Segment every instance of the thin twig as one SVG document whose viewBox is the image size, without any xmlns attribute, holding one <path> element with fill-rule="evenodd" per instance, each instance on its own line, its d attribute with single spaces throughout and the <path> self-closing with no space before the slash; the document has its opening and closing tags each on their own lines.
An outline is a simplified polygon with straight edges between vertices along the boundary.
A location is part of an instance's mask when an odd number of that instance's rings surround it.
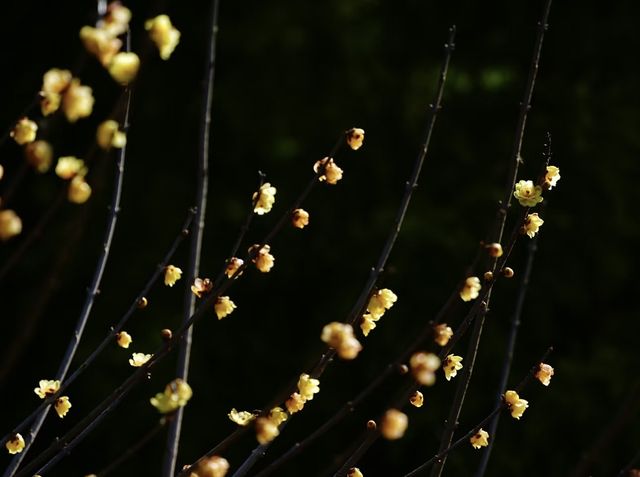
<svg viewBox="0 0 640 477">
<path fill-rule="evenodd" d="M 207 204 L 210 142 L 213 92 L 215 74 L 218 22 L 219 0 L 212 0 L 207 62 L 206 67 L 206 77 L 202 97 L 201 125 L 198 161 L 196 202 L 198 210 L 191 242 L 191 247 L 187 273 L 183 309 L 183 321 L 187 322 L 195 309 L 196 296 L 190 291 L 190 286 L 199 273 Z M 169 425 L 168 435 L 162 470 L 162 477 L 172 477 L 175 472 L 184 411 L 184 407 L 178 407 Z M 192 341 L 193 327 L 189 327 L 185 332 L 180 344 L 176 376 L 186 382 L 188 378 Z"/>
<path fill-rule="evenodd" d="M 102 250 L 90 285 L 88 290 L 86 299 L 75 327 L 70 341 L 64 356 L 56 374 L 56 380 L 64 381 L 84 331 L 96 297 L 99 293 L 102 278 L 108 259 L 120 209 L 120 202 L 121 198 L 126 154 L 126 146 L 122 146 L 116 165 L 116 172 L 114 180 L 114 187 L 104 239 Z M 28 434 L 23 452 L 16 455 L 2 477 L 12 477 L 35 439 L 46 417 L 49 407 L 48 405 L 34 421 Z M 131 99 L 131 90 L 126 94 L 124 118 L 123 122 L 125 129 L 128 128 L 128 122 Z"/>
<path fill-rule="evenodd" d="M 538 23 L 538 31 L 526 86 L 518 117 L 514 142 L 510 162 L 510 170 L 505 188 L 504 198 L 500 205 L 497 218 L 497 226 L 492 242 L 501 243 L 505 228 L 508 210 L 510 206 L 520 163 L 522 162 L 521 151 L 528 112 L 531 107 L 531 101 L 538 71 L 544 36 L 546 30 L 550 8 L 552 0 L 547 0 L 541 19 Z M 465 359 L 465 367 L 457 384 L 455 396 L 440 443 L 440 449 L 444 450 L 449 446 L 458 423 L 458 419 L 466 396 L 466 392 L 473 372 L 481 338 L 485 317 L 484 313 L 476 319 Z M 440 477 L 446 462 L 446 456 L 432 468 L 431 477 Z M 491 296 L 490 292 L 485 303 L 488 309 Z"/>
<path fill-rule="evenodd" d="M 189 229 L 195 213 L 195 209 L 190 209 L 189 213 L 178 234 L 161 262 L 159 263 L 154 272 L 117 324 L 111 328 L 104 339 L 78 367 L 71 375 L 62 382 L 58 391 L 54 394 L 42 401 L 40 405 L 8 434 L 4 436 L 0 442 L 4 442 L 8 439 L 10 435 L 20 432 L 39 414 L 47 407 L 53 403 L 93 362 L 101 353 L 105 348 L 113 343 L 116 335 L 123 328 L 135 311 L 143 298 L 147 296 L 151 288 L 161 275 L 182 241 L 189 233 Z"/>
</svg>

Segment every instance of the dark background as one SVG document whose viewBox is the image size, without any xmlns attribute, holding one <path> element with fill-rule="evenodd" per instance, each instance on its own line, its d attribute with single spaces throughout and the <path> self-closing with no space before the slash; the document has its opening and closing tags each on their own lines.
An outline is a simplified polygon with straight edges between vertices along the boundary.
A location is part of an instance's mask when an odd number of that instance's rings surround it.
<svg viewBox="0 0 640 477">
<path fill-rule="evenodd" d="M 339 185 L 318 187 L 305 204 L 312 222 L 304 231 L 286 229 L 270 244 L 277 263 L 267 276 L 250 270 L 229 293 L 239 308 L 221 323 L 212 314 L 196 325 L 190 382 L 195 394 L 186 411 L 179 464 L 191 462 L 235 429 L 225 416 L 230 408 L 259 409 L 315 362 L 324 348 L 318 337 L 324 323 L 344 320 L 383 246 L 419 148 L 449 25 L 458 25 L 456 48 L 427 163 L 381 285 L 393 289 L 400 299 L 364 342 L 366 348 L 355 362 L 335 362 L 322 377 L 320 393 L 276 440 L 269 458 L 305 436 L 372 380 L 441 307 L 486 234 L 506 179 L 519 102 L 525 83 L 542 2 L 459 2 L 356 0 L 222 2 L 215 89 L 210 187 L 201 276 L 214 276 L 222 265 L 244 219 L 261 170 L 278 190 L 274 211 L 255 220 L 243 249 L 263 236 L 309 180 L 313 163 L 327 154 L 340 132 L 354 125 L 366 129 L 365 145 L 357 153 L 343 149 L 335 158 L 346 173 Z M 615 475 L 640 448 L 638 405 L 624 406 L 628 398 L 638 403 L 638 243 L 640 228 L 636 210 L 640 144 L 637 2 L 608 3 L 560 2 L 553 5 L 525 139 L 520 179 L 533 178 L 539 169 L 546 131 L 553 137 L 553 161 L 562 171 L 558 188 L 545 195 L 544 221 L 510 381 L 514 386 L 551 344 L 556 375 L 548 389 L 535 384 L 522 393 L 531 406 L 520 421 L 502 418 L 487 475 L 568 476 L 623 408 L 622 425 L 597 455 L 590 475 Z M 93 2 L 23 2 L 6 8 L 1 19 L 2 71 L 0 126 L 8 130 L 40 88 L 42 74 L 51 67 L 69 67 L 95 90 L 94 115 L 71 126 L 58 116 L 41 124 L 39 136 L 53 142 L 57 155 L 76 155 L 91 161 L 89 179 L 95 194 L 83 207 L 66 203 L 0 285 L 2 331 L 0 335 L 0 422 L 3 435 L 39 403 L 32 390 L 40 379 L 53 377 L 83 301 L 101 248 L 116 156 L 89 155 L 96 125 L 111 113 L 121 91 L 94 60 L 83 54 L 77 31 L 96 20 Z M 148 44 L 142 25 L 151 16 L 168 12 L 183 37 L 170 61 L 146 54 L 133 97 L 122 210 L 102 288 L 75 363 L 79 364 L 120 317 L 164 253 L 194 201 L 194 187 L 209 6 L 202 2 L 166 2 L 154 5 L 126 3 L 133 10 L 132 49 L 142 52 Z M 147 399 L 174 377 L 173 355 L 84 443 L 48 475 L 81 475 L 98 471 L 138 440 L 158 419 Z M 359 465 L 366 476 L 402 475 L 434 454 L 456 384 L 439 379 L 420 410 L 410 409 L 410 430 L 402 441 L 376 443 Z M 460 429 L 472 428 L 492 408 L 518 280 L 496 287 Z M 400 385 L 393 379 L 361 409 L 276 475 L 321 475 L 335 464 Z M 39 447 L 60 435 L 129 374 L 128 351 L 112 348 L 68 391 L 74 406 L 64 421 L 49 416 Z M 136 314 L 126 328 L 134 337 L 133 351 L 151 352 L 160 345 L 159 330 L 179 323 L 184 280 L 171 289 L 158 284 L 149 295 L 149 308 Z M 28 171 L 8 205 L 23 217 L 24 234 L 0 246 L 0 264 L 6 263 L 64 187 L 52 171 L 42 176 Z M 113 475 L 159 475 L 165 441 L 161 434 Z M 465 445 L 448 459 L 445 475 L 473 475 L 481 453 Z M 9 140 L 0 149 L 3 194 L 20 167 L 22 150 Z M 255 444 L 249 435 L 225 454 L 235 470 Z M 521 243 L 510 262 L 517 275 L 523 268 L 525 247 Z M 460 304 L 449 320 L 454 327 L 468 306 Z M 186 245 L 173 262 L 186 270 Z"/>
</svg>

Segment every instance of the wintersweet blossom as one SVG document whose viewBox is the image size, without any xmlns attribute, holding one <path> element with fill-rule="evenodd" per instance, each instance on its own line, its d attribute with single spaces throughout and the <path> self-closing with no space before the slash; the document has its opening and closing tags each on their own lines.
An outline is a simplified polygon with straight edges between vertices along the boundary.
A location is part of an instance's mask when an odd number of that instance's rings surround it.
<svg viewBox="0 0 640 477">
<path fill-rule="evenodd" d="M 560 169 L 555 166 L 546 166 L 546 173 L 544 177 L 543 187 L 550 190 L 554 187 L 561 178 L 560 173 Z"/>
<path fill-rule="evenodd" d="M 278 425 L 276 424 L 267 417 L 260 417 L 256 419 L 256 435 L 258 442 L 262 445 L 269 443 L 279 435 Z"/>
<path fill-rule="evenodd" d="M 43 92 L 60 94 L 69 86 L 72 80 L 72 73 L 68 70 L 64 69 L 52 68 L 47 71 L 43 76 L 43 84 L 41 89 Z"/>
<path fill-rule="evenodd" d="M 381 428 L 380 430 L 383 437 L 389 440 L 396 440 L 402 438 L 408 426 L 408 419 L 407 415 L 396 409 L 388 409 L 385 413 L 382 419 Z"/>
<path fill-rule="evenodd" d="M 544 363 L 540 363 L 537 370 L 535 374 L 536 379 L 537 379 L 545 386 L 549 386 L 551 378 L 554 374 L 554 368 L 549 365 Z"/>
<path fill-rule="evenodd" d="M 199 278 L 195 278 L 192 287 L 191 285 L 191 290 L 194 295 L 200 298 L 207 293 L 213 288 L 213 284 L 210 279 L 207 278 L 203 279 Z"/>
<path fill-rule="evenodd" d="M 426 386 L 430 386 L 434 384 L 436 379 L 435 372 L 440 366 L 441 362 L 438 356 L 433 353 L 417 352 L 412 355 L 409 362 L 411 371 L 414 378 L 418 383 Z"/>
<path fill-rule="evenodd" d="M 450 327 L 445 323 L 440 323 L 433 328 L 433 335 L 435 343 L 441 346 L 445 346 L 453 335 L 453 331 L 451 327 Z"/>
<path fill-rule="evenodd" d="M 20 218 L 12 209 L 0 210 L 0 241 L 6 241 L 22 232 L 22 222 Z"/>
<path fill-rule="evenodd" d="M 86 50 L 98 59 L 105 68 L 110 64 L 115 55 L 119 52 L 122 46 L 122 41 L 105 30 L 101 28 L 97 28 L 89 26 L 83 26 L 80 31 L 79 36 Z"/>
<path fill-rule="evenodd" d="M 118 52 L 112 59 L 109 64 L 108 69 L 110 75 L 116 82 L 124 86 L 130 84 L 137 76 L 140 66 L 140 60 L 137 54 L 133 52 Z"/>
<path fill-rule="evenodd" d="M 409 400 L 412 405 L 417 408 L 419 408 L 423 406 L 424 402 L 424 394 L 419 391 L 415 391 L 413 395 L 411 396 Z"/>
<path fill-rule="evenodd" d="M 449 354 L 445 359 L 442 366 L 445 374 L 445 378 L 449 381 L 453 377 L 457 376 L 457 371 L 463 368 L 461 362 L 463 358 L 452 354 Z"/>
<path fill-rule="evenodd" d="M 384 314 L 386 310 L 390 309 L 397 300 L 397 296 L 389 289 L 382 289 L 375 292 L 368 301 L 367 309 L 374 321 L 380 318 Z"/>
<path fill-rule="evenodd" d="M 235 257 L 231 257 L 227 262 L 225 270 L 225 274 L 229 279 L 236 274 L 237 270 L 243 266 L 244 262 L 242 259 Z M 241 271 L 236 277 L 242 274 Z"/>
<path fill-rule="evenodd" d="M 480 280 L 477 276 L 473 276 L 467 278 L 464 283 L 462 288 L 459 293 L 462 300 L 466 302 L 470 301 L 478 297 L 481 286 Z"/>
<path fill-rule="evenodd" d="M 338 322 L 333 322 L 324 326 L 321 335 L 321 340 L 336 350 L 339 357 L 346 360 L 355 359 L 362 348 L 361 343 L 354 337 L 352 325 Z"/>
<path fill-rule="evenodd" d="M 319 379 L 311 378 L 308 374 L 304 373 L 300 375 L 297 385 L 300 396 L 306 401 L 312 400 L 315 394 L 319 392 Z"/>
<path fill-rule="evenodd" d="M 46 92 L 42 91 L 40 94 L 40 99 L 41 111 L 44 116 L 48 116 L 56 112 L 59 108 L 62 100 L 62 96 L 57 93 Z"/>
<path fill-rule="evenodd" d="M 132 341 L 132 337 L 131 336 L 128 332 L 124 331 L 119 331 L 121 332 L 116 333 L 116 341 L 118 346 L 122 348 L 128 348 Z"/>
<path fill-rule="evenodd" d="M 26 117 L 19 119 L 18 121 L 10 132 L 10 135 L 14 140 L 17 144 L 22 145 L 33 142 L 35 140 L 38 128 L 38 126 L 35 122 L 31 120 Z"/>
<path fill-rule="evenodd" d="M 84 164 L 84 161 L 73 156 L 63 156 L 58 159 L 55 170 L 56 175 L 62 179 L 66 180 L 71 179 L 77 175 L 83 176 L 86 174 L 87 170 Z"/>
<path fill-rule="evenodd" d="M 172 24 L 170 18 L 166 15 L 160 15 L 145 22 L 145 28 L 149 33 L 151 39 L 159 50 L 161 58 L 165 60 L 169 59 L 179 42 L 181 34 Z"/>
<path fill-rule="evenodd" d="M 315 163 L 313 168 L 314 172 L 321 174 L 318 178 L 320 182 L 325 181 L 329 184 L 334 185 L 341 179 L 343 174 L 343 170 L 334 162 L 333 158 L 325 157 Z"/>
<path fill-rule="evenodd" d="M 275 407 L 270 410 L 269 415 L 269 419 L 277 425 L 279 425 L 284 422 L 288 419 L 288 414 L 280 407 Z"/>
<path fill-rule="evenodd" d="M 245 426 L 247 425 L 256 418 L 256 414 L 252 413 L 248 411 L 238 411 L 233 407 L 228 414 L 229 419 L 233 422 L 241 426 Z"/>
<path fill-rule="evenodd" d="M 303 209 L 298 208 L 293 211 L 291 219 L 292 221 L 292 225 L 296 228 L 302 229 L 309 224 L 309 213 Z"/>
<path fill-rule="evenodd" d="M 362 316 L 361 324 L 360 325 L 362 332 L 365 337 L 369 334 L 371 330 L 375 329 L 376 325 L 376 320 L 373 319 L 371 314 L 367 313 Z"/>
<path fill-rule="evenodd" d="M 80 176 L 76 176 L 69 182 L 68 196 L 68 200 L 73 203 L 80 204 L 84 203 L 91 197 L 92 190 L 89 184 L 85 181 L 84 177 Z"/>
<path fill-rule="evenodd" d="M 520 180 L 515 186 L 514 196 L 519 202 L 521 206 L 528 207 L 533 207 L 543 201 L 542 195 L 542 189 L 539 185 L 534 185 L 532 180 Z"/>
<path fill-rule="evenodd" d="M 488 446 L 488 441 L 489 435 L 486 431 L 481 428 L 477 433 L 473 435 L 470 439 L 471 444 L 474 449 L 478 449 Z"/>
<path fill-rule="evenodd" d="M 42 140 L 37 140 L 26 145 L 24 149 L 25 157 L 28 164 L 38 172 L 41 173 L 47 172 L 51 167 L 53 156 L 53 148 L 49 142 Z"/>
<path fill-rule="evenodd" d="M 221 296 L 216 299 L 214 306 L 215 313 L 219 320 L 220 320 L 232 313 L 237 306 L 230 299 L 228 296 Z"/>
<path fill-rule="evenodd" d="M 96 134 L 96 141 L 99 147 L 105 150 L 108 150 L 113 147 L 116 148 L 122 148 L 126 143 L 126 134 L 119 130 L 119 125 L 117 121 L 113 120 L 105 120 L 98 126 Z"/>
<path fill-rule="evenodd" d="M 197 463 L 196 472 L 191 472 L 190 477 L 225 477 L 230 467 L 229 463 L 224 457 L 213 455 L 215 456 L 207 457 Z"/>
<path fill-rule="evenodd" d="M 194 394 L 189 384 L 185 381 L 179 378 L 169 382 L 162 393 L 157 393 L 156 396 L 151 398 L 150 402 L 161 414 L 165 414 L 173 412 L 179 408 L 185 406 Z"/>
<path fill-rule="evenodd" d="M 126 7 L 122 5 L 119 1 L 114 1 L 109 3 L 106 14 L 103 18 L 101 28 L 113 36 L 118 36 L 124 33 L 128 30 L 129 25 L 132 15 L 131 11 Z"/>
<path fill-rule="evenodd" d="M 306 401 L 302 397 L 298 392 L 293 392 L 290 396 L 285 403 L 285 406 L 290 414 L 293 414 L 302 410 Z"/>
<path fill-rule="evenodd" d="M 267 182 L 261 185 L 258 191 L 253 194 L 252 199 L 254 202 L 254 212 L 259 215 L 262 215 L 271 211 L 273 205 L 275 201 L 275 197 L 277 189 Z"/>
<path fill-rule="evenodd" d="M 16 433 L 7 440 L 5 446 L 10 455 L 17 454 L 22 452 L 25 446 L 25 441 L 21 434 Z"/>
<path fill-rule="evenodd" d="M 255 255 L 252 260 L 258 270 L 264 273 L 268 273 L 274 264 L 275 259 L 273 255 L 270 254 L 270 245 L 264 245 L 259 249 L 260 245 L 255 244 L 249 248 L 248 252 Z"/>
<path fill-rule="evenodd" d="M 89 116 L 92 112 L 94 103 L 94 99 L 91 88 L 89 86 L 81 85 L 80 80 L 74 78 L 70 83 L 63 96 L 62 107 L 64 113 L 68 121 L 73 123 L 82 118 Z"/>
<path fill-rule="evenodd" d="M 504 395 L 505 402 L 507 403 L 511 413 L 512 417 L 519 420 L 524 412 L 528 407 L 528 401 L 520 398 L 516 391 L 507 390 Z"/>
<path fill-rule="evenodd" d="M 172 265 L 165 266 L 164 283 L 165 285 L 171 287 L 181 278 L 182 273 L 181 269 Z"/>
<path fill-rule="evenodd" d="M 55 400 L 54 408 L 59 417 L 61 418 L 65 417 L 69 410 L 72 406 L 68 396 L 62 396 Z"/>
<path fill-rule="evenodd" d="M 500 258 L 503 254 L 503 249 L 500 243 L 491 243 L 485 245 L 485 248 L 491 257 L 496 258 Z"/>
<path fill-rule="evenodd" d="M 151 359 L 152 355 L 151 354 L 137 353 L 133 353 L 131 358 L 129 360 L 129 364 L 133 367 L 140 367 L 142 366 Z"/>
<path fill-rule="evenodd" d="M 347 477 L 364 477 L 362 473 L 359 468 L 355 467 L 354 467 L 348 470 Z"/>
<path fill-rule="evenodd" d="M 358 150 L 362 146 L 364 138 L 365 132 L 362 128 L 352 128 L 346 132 L 346 140 L 348 145 L 354 150 Z"/>
<path fill-rule="evenodd" d="M 59 390 L 60 386 L 60 380 L 39 380 L 39 387 L 35 388 L 34 391 L 42 400 L 49 396 L 55 394 Z"/>
<path fill-rule="evenodd" d="M 538 232 L 540 227 L 543 225 L 544 221 L 543 219 L 539 217 L 538 213 L 531 213 L 533 214 L 528 214 L 525 220 L 522 228 L 522 232 L 528 236 L 529 238 L 533 238 Z"/>
</svg>

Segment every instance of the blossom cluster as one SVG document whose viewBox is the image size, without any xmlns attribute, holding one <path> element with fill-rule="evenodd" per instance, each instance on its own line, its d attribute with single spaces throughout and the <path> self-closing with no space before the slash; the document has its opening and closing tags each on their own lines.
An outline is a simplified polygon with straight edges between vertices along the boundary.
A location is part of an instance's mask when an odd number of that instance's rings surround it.
<svg viewBox="0 0 640 477">
<path fill-rule="evenodd" d="M 192 390 L 189 384 L 180 378 L 177 378 L 166 385 L 164 392 L 158 393 L 150 399 L 150 403 L 162 414 L 166 414 L 174 412 L 180 407 L 184 407 L 191 398 L 193 394 Z"/>
<path fill-rule="evenodd" d="M 362 316 L 361 327 L 364 336 L 368 336 L 369 332 L 376 327 L 376 322 L 383 316 L 386 311 L 392 307 L 397 300 L 397 295 L 389 289 L 382 289 L 376 291 L 370 298 L 367 307 L 366 313 Z"/>
<path fill-rule="evenodd" d="M 355 359 L 362 349 L 360 342 L 355 338 L 352 325 L 338 322 L 333 322 L 324 326 L 321 335 L 321 340 L 336 350 L 339 357 L 346 360 Z"/>
</svg>

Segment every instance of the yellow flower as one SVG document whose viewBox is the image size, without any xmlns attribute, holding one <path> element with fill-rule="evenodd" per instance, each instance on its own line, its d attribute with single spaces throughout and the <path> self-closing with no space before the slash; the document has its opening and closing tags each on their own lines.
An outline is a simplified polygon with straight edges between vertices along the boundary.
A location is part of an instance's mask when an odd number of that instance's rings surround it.
<svg viewBox="0 0 640 477">
<path fill-rule="evenodd" d="M 264 273 L 268 273 L 274 264 L 275 259 L 273 255 L 270 254 L 270 245 L 264 245 L 259 250 L 252 260 L 258 270 Z M 256 244 L 249 248 L 249 253 L 254 253 L 256 249 L 261 246 Z"/>
<path fill-rule="evenodd" d="M 71 82 L 64 94 L 62 104 L 63 111 L 69 122 L 75 122 L 79 119 L 89 116 L 92 112 L 94 101 L 91 87 L 81 85 L 80 80 L 74 78 Z"/>
<path fill-rule="evenodd" d="M 22 222 L 20 218 L 12 209 L 0 210 L 0 241 L 6 241 L 22 232 Z"/>
<path fill-rule="evenodd" d="M 220 320 L 231 314 L 236 307 L 233 301 L 230 300 L 228 296 L 221 296 L 216 299 L 216 303 L 214 305 L 214 309 L 217 317 Z"/>
<path fill-rule="evenodd" d="M 546 172 L 543 185 L 545 189 L 552 189 L 557 183 L 561 177 L 559 171 L 561 170 L 555 166 L 546 166 Z"/>
<path fill-rule="evenodd" d="M 294 227 L 302 229 L 309 224 L 309 213 L 303 209 L 298 208 L 293 211 L 292 216 L 292 224 Z"/>
<path fill-rule="evenodd" d="M 490 256 L 494 258 L 498 258 L 502 256 L 503 254 L 503 249 L 500 243 L 491 243 L 485 245 L 485 248 L 488 252 Z"/>
<path fill-rule="evenodd" d="M 551 378 L 554 374 L 554 368 L 549 365 L 544 363 L 540 363 L 538 369 L 535 374 L 536 379 L 537 379 L 545 386 L 549 386 Z"/>
<path fill-rule="evenodd" d="M 21 434 L 16 433 L 4 444 L 9 454 L 17 454 L 22 452 L 25 446 L 25 441 Z"/>
<path fill-rule="evenodd" d="M 69 86 L 72 80 L 72 75 L 70 71 L 56 68 L 52 68 L 43 75 L 43 80 L 42 91 L 46 93 L 53 93 L 60 94 Z"/>
<path fill-rule="evenodd" d="M 362 332 L 365 337 L 369 334 L 371 330 L 373 330 L 376 326 L 375 320 L 373 320 L 371 315 L 367 313 L 362 316 L 362 320 L 360 325 Z"/>
<path fill-rule="evenodd" d="M 96 141 L 99 147 L 105 150 L 109 150 L 111 147 L 122 148 L 126 143 L 126 134 L 119 130 L 119 124 L 114 120 L 107 120 L 98 125 L 96 136 Z"/>
<path fill-rule="evenodd" d="M 434 341 L 440 346 L 445 346 L 453 335 L 452 329 L 446 323 L 442 323 L 435 326 L 433 330 L 434 330 Z"/>
<path fill-rule="evenodd" d="M 423 406 L 424 402 L 424 398 L 423 394 L 419 391 L 415 391 L 413 395 L 411 396 L 409 400 L 412 405 L 417 408 L 419 408 Z"/>
<path fill-rule="evenodd" d="M 124 33 L 128 30 L 130 21 L 132 16 L 131 11 L 117 1 L 114 1 L 108 4 L 107 13 L 103 18 L 103 23 L 100 27 L 112 36 L 118 36 Z"/>
<path fill-rule="evenodd" d="M 137 54 L 132 52 L 119 52 L 113 57 L 108 66 L 108 70 L 112 78 L 121 85 L 127 85 L 135 79 L 138 73 L 140 65 L 140 60 Z"/>
<path fill-rule="evenodd" d="M 300 375 L 297 386 L 300 395 L 305 401 L 309 401 L 313 399 L 314 395 L 319 392 L 319 379 L 311 378 L 308 374 L 304 373 Z"/>
<path fill-rule="evenodd" d="M 55 401 L 54 408 L 59 417 L 61 418 L 65 417 L 69 410 L 72 406 L 69 400 L 69 396 L 62 396 Z"/>
<path fill-rule="evenodd" d="M 515 186 L 514 196 L 523 207 L 532 207 L 543 201 L 542 195 L 542 188 L 539 186 L 534 186 L 533 181 L 529 180 L 520 180 Z"/>
<path fill-rule="evenodd" d="M 92 192 L 91 188 L 84 178 L 80 176 L 75 176 L 70 182 L 68 192 L 68 200 L 73 203 L 80 204 L 85 203 L 90 197 Z"/>
<path fill-rule="evenodd" d="M 59 93 L 41 91 L 40 95 L 41 97 L 40 101 L 41 109 L 43 116 L 48 116 L 56 112 L 59 108 L 61 103 L 62 97 Z"/>
<path fill-rule="evenodd" d="M 254 212 L 259 215 L 262 215 L 271 211 L 273 205 L 275 201 L 275 195 L 277 191 L 275 187 L 271 186 L 269 182 L 262 184 L 259 190 L 253 194 L 252 199 L 254 202 Z"/>
<path fill-rule="evenodd" d="M 260 417 L 256 419 L 256 435 L 258 442 L 262 445 L 269 443 L 279 435 L 278 425 L 273 422 L 273 421 L 266 417 Z"/>
<path fill-rule="evenodd" d="M 118 345 L 122 348 L 128 348 L 132 341 L 132 338 L 130 334 L 125 331 L 121 331 L 116 334 L 116 341 Z"/>
<path fill-rule="evenodd" d="M 234 275 L 239 268 L 241 268 L 244 262 L 241 258 L 233 257 L 228 260 L 225 270 L 225 274 L 229 279 Z M 242 274 L 241 271 L 236 277 Z"/>
<path fill-rule="evenodd" d="M 321 336 L 321 340 L 326 343 L 331 347 L 337 350 L 339 357 L 347 360 L 354 359 L 362 349 L 360 342 L 353 336 L 353 329 L 351 325 L 337 322 L 333 322 L 324 326 Z"/>
<path fill-rule="evenodd" d="M 457 376 L 457 371 L 463 368 L 461 362 L 463 358 L 452 354 L 449 354 L 445 359 L 442 367 L 445 374 L 445 378 L 449 381 L 453 377 Z"/>
<path fill-rule="evenodd" d="M 181 269 L 172 265 L 165 266 L 164 284 L 171 287 L 181 278 L 182 273 Z"/>
<path fill-rule="evenodd" d="M 134 367 L 138 367 L 142 366 L 151 359 L 152 355 L 151 354 L 137 353 L 133 353 L 131 358 L 129 360 L 129 364 Z"/>
<path fill-rule="evenodd" d="M 201 299 L 202 295 L 207 293 L 213 288 L 213 283 L 207 278 L 203 279 L 199 278 L 195 278 L 194 283 L 191 287 L 191 292 L 199 298 Z"/>
<path fill-rule="evenodd" d="M 250 412 L 246 411 L 238 411 L 233 407 L 228 414 L 229 419 L 233 422 L 241 426 L 246 426 L 250 422 L 256 418 L 256 415 Z"/>
<path fill-rule="evenodd" d="M 35 140 L 38 128 L 38 126 L 35 122 L 31 120 L 26 117 L 23 117 L 17 122 L 12 130 L 11 129 L 10 135 L 15 141 L 17 144 L 22 145 L 33 142 Z"/>
<path fill-rule="evenodd" d="M 191 387 L 184 380 L 177 378 L 169 383 L 165 388 L 163 393 L 159 393 L 154 397 L 150 399 L 150 403 L 162 414 L 166 414 L 174 411 L 180 407 L 184 407 L 191 398 L 193 394 Z"/>
<path fill-rule="evenodd" d="M 196 472 L 191 474 L 191 476 L 202 477 L 225 477 L 230 467 L 229 462 L 225 458 L 213 455 L 215 456 L 208 457 L 198 463 Z"/>
<path fill-rule="evenodd" d="M 512 417 L 519 420 L 524 412 L 528 407 L 528 401 L 520 398 L 516 391 L 508 390 L 504 395 L 505 402 L 507 403 L 511 413 Z"/>
<path fill-rule="evenodd" d="M 320 182 L 325 181 L 329 184 L 334 185 L 342 178 L 343 171 L 340 167 L 336 165 L 332 158 L 326 157 L 314 163 L 313 171 L 320 174 L 318 178 Z"/>
<path fill-rule="evenodd" d="M 270 410 L 269 415 L 269 419 L 277 425 L 279 426 L 280 424 L 284 422 L 288 419 L 288 415 L 282 408 L 278 407 L 275 407 Z"/>
<path fill-rule="evenodd" d="M 386 310 L 390 309 L 397 300 L 397 296 L 389 289 L 382 289 L 375 292 L 371 297 L 367 306 L 367 309 L 371 316 L 371 319 L 375 321 L 379 319 L 384 314 Z"/>
<path fill-rule="evenodd" d="M 531 213 L 533 214 L 528 214 L 525 220 L 522 228 L 522 232 L 528 236 L 529 238 L 533 238 L 538 232 L 540 227 L 543 225 L 544 221 L 539 217 L 538 213 Z"/>
<path fill-rule="evenodd" d="M 404 434 L 408 426 L 408 419 L 407 415 L 396 409 L 388 409 L 385 413 L 382 419 L 381 429 L 381 433 L 383 437 L 389 440 L 396 440 L 401 438 Z"/>
<path fill-rule="evenodd" d="M 478 449 L 488 446 L 488 441 L 489 435 L 486 431 L 481 428 L 479 431 L 470 438 L 470 443 L 474 449 Z"/>
<path fill-rule="evenodd" d="M 358 150 L 362 146 L 364 138 L 365 130 L 358 128 L 352 128 L 346 132 L 346 140 L 348 145 L 354 150 Z"/>
<path fill-rule="evenodd" d="M 56 393 L 60 387 L 60 380 L 39 380 L 39 387 L 35 388 L 34 391 L 41 399 L 45 399 L 47 397 Z"/>
<path fill-rule="evenodd" d="M 57 176 L 61 178 L 66 180 L 71 179 L 77 175 L 83 176 L 86 174 L 87 170 L 84 165 L 84 161 L 73 156 L 65 156 L 59 158 L 56 165 L 55 172 Z"/>
<path fill-rule="evenodd" d="M 48 171 L 51 165 L 53 157 L 53 150 L 51 145 L 46 141 L 42 140 L 38 140 L 26 145 L 24 149 L 26 161 L 39 173 L 43 173 Z"/>
<path fill-rule="evenodd" d="M 481 284 L 478 277 L 473 276 L 467 278 L 459 294 L 462 300 L 466 302 L 473 300 L 479 296 L 479 292 L 481 288 Z"/>
<path fill-rule="evenodd" d="M 306 401 L 302 397 L 299 393 L 295 392 L 290 395 L 290 396 L 285 403 L 285 405 L 289 414 L 293 414 L 302 410 Z"/>
<path fill-rule="evenodd" d="M 149 33 L 150 37 L 159 50 L 161 58 L 164 60 L 168 60 L 172 53 L 178 44 L 180 39 L 180 32 L 175 28 L 173 26 L 170 19 L 167 15 L 160 15 L 145 22 L 145 28 Z"/>
<path fill-rule="evenodd" d="M 348 470 L 347 477 L 363 477 L 363 475 L 359 468 L 355 467 L 354 467 Z"/>
<path fill-rule="evenodd" d="M 122 41 L 117 38 L 104 29 L 85 26 L 80 29 L 80 38 L 86 50 L 97 58 L 102 65 L 106 67 L 120 50 L 122 46 Z"/>
<path fill-rule="evenodd" d="M 426 386 L 430 386 L 434 384 L 436 379 L 435 372 L 440 366 L 441 362 L 438 356 L 433 353 L 417 352 L 412 355 L 410 359 L 410 367 L 413 377 L 418 383 Z"/>
</svg>

